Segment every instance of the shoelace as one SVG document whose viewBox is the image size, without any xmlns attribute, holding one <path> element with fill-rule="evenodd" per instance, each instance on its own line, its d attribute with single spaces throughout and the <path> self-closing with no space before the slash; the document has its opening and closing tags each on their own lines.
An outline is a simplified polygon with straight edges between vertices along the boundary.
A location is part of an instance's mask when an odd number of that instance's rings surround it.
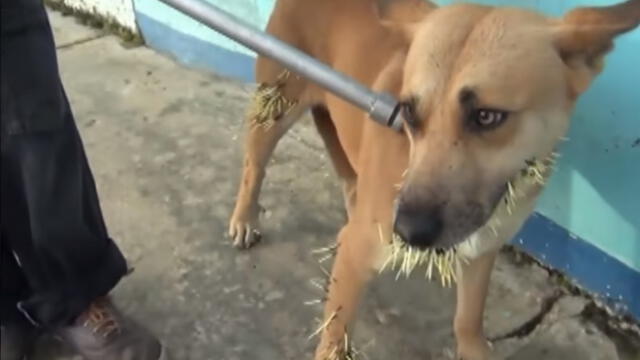
<svg viewBox="0 0 640 360">
<path fill-rule="evenodd" d="M 93 302 L 85 313 L 86 318 L 83 324 L 83 326 L 90 329 L 93 334 L 100 336 L 104 338 L 108 338 L 112 335 L 119 334 L 121 330 L 117 320 L 114 318 L 114 314 L 110 309 L 110 305 L 107 300 L 101 299 Z"/>
</svg>

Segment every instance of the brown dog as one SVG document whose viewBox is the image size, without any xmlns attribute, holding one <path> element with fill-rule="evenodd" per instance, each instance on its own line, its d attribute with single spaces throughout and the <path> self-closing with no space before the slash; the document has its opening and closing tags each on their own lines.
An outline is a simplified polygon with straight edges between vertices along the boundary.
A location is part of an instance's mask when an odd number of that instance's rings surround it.
<svg viewBox="0 0 640 360">
<path fill-rule="evenodd" d="M 510 239 L 532 212 L 543 181 L 525 183 L 518 188 L 518 201 L 510 205 L 506 193 L 512 192 L 511 184 L 527 170 L 527 162 L 547 159 L 568 128 L 570 116 L 576 101 L 602 69 L 603 59 L 616 37 L 640 24 L 640 0 L 630 0 L 614 7 L 574 9 L 561 19 L 552 19 L 528 10 L 459 4 L 439 8 L 422 0 L 377 1 L 371 0 L 279 0 L 271 17 L 267 31 L 375 89 L 390 92 L 402 100 L 406 123 L 402 135 L 373 122 L 360 110 L 293 73 L 289 75 L 282 66 L 261 56 L 257 62 L 257 81 L 261 85 L 257 102 L 259 109 L 253 112 L 246 145 L 243 177 L 229 231 L 237 247 L 248 247 L 258 240 L 258 197 L 267 162 L 277 142 L 305 111 L 310 109 L 343 185 L 349 221 L 338 234 L 338 247 L 325 312 L 326 325 L 316 355 L 316 360 L 337 359 L 345 355 L 344 340 L 363 288 L 389 253 L 383 239 L 396 233 L 406 245 L 418 250 L 455 248 L 461 261 L 457 269 L 458 302 L 454 324 L 459 356 L 466 360 L 489 360 L 491 351 L 483 335 L 483 312 L 490 274 L 498 248 Z M 550 173 L 544 169 L 536 175 L 544 179 Z M 269 126 L 255 126 L 256 121 Z"/>
</svg>

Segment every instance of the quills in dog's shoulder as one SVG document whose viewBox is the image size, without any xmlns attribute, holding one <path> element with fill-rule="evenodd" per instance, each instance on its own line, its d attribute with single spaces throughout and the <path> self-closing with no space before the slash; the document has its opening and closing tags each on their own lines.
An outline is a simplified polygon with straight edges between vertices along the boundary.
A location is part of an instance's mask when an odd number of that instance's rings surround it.
<svg viewBox="0 0 640 360">
<path fill-rule="evenodd" d="M 278 76 L 273 84 L 260 84 L 254 94 L 251 107 L 249 109 L 247 117 L 252 120 L 252 125 L 262 126 L 266 129 L 270 128 L 276 120 L 281 118 L 287 114 L 297 103 L 298 101 L 286 99 L 282 93 L 282 90 L 291 72 L 285 70 Z"/>
</svg>

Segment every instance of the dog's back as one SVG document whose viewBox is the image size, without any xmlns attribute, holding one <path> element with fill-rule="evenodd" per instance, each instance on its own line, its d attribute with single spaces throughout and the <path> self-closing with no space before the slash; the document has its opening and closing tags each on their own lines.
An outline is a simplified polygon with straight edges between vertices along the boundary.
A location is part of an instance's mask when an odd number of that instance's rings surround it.
<svg viewBox="0 0 640 360">
<path fill-rule="evenodd" d="M 362 66 L 370 66 L 370 64 L 359 64 L 354 68 L 348 67 L 340 57 L 356 59 L 363 59 L 353 52 L 363 52 L 370 61 L 384 63 L 375 59 L 384 60 L 391 47 L 396 47 L 399 39 L 386 25 L 417 22 L 436 6 L 423 0 L 278 0 L 267 25 L 266 31 L 291 45 L 328 64 L 357 78 L 363 76 L 358 74 Z M 256 77 L 257 83 L 272 84 L 284 70 L 283 66 L 269 59 L 259 56 L 257 62 Z M 365 71 L 369 73 L 376 73 L 379 71 Z"/>
</svg>

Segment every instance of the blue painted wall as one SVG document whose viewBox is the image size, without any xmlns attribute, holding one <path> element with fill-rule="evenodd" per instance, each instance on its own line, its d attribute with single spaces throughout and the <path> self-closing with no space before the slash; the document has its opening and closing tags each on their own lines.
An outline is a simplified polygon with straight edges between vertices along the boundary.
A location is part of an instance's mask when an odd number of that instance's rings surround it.
<svg viewBox="0 0 640 360">
<path fill-rule="evenodd" d="M 566 272 L 587 288 L 625 306 L 640 320 L 640 217 L 640 92 L 637 87 L 640 79 L 640 29 L 618 38 L 615 51 L 608 56 L 606 70 L 581 99 L 576 110 L 569 136 L 570 140 L 562 145 L 561 151 L 563 155 L 556 171 L 540 201 L 537 212 L 513 241 L 548 264 Z M 249 81 L 253 80 L 253 52 L 212 31 L 157 1 L 149 0 L 134 0 L 138 23 L 143 35 L 151 47 L 169 53 L 188 65 L 201 67 Z M 479 3 L 532 8 L 557 17 L 576 6 L 610 5 L 618 1 L 610 0 L 472 0 Z M 261 28 L 265 26 L 275 0 L 206 0 Z M 436 2 L 443 5 L 459 0 L 441 0 Z"/>
</svg>

